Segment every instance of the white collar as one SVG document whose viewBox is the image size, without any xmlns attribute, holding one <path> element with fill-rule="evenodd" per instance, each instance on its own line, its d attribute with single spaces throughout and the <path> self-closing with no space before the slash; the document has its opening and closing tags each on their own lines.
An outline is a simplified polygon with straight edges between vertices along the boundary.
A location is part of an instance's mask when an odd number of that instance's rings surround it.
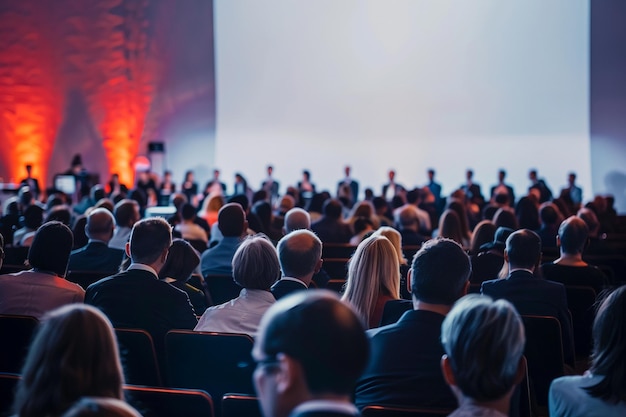
<svg viewBox="0 0 626 417">
<path fill-rule="evenodd" d="M 146 271 L 152 273 L 158 280 L 158 273 L 151 267 L 145 264 L 137 263 L 131 263 L 127 270 L 139 270 Z"/>
<path fill-rule="evenodd" d="M 292 410 L 291 414 L 298 414 L 318 410 L 330 411 L 352 415 L 358 415 L 358 411 L 354 404 L 345 401 L 335 400 L 311 400 L 300 404 Z"/>
</svg>

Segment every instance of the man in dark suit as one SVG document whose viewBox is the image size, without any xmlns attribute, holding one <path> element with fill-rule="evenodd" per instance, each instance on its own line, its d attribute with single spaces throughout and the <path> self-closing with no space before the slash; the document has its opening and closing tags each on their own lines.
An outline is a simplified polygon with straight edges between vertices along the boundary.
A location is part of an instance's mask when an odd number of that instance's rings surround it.
<svg viewBox="0 0 626 417">
<path fill-rule="evenodd" d="M 272 285 L 271 292 L 277 300 L 293 292 L 308 289 L 312 279 L 315 274 L 320 271 L 322 264 L 321 253 L 322 255 L 322 244 L 318 237 L 310 231 L 305 229 L 300 229 L 292 232 L 283 237 L 278 243 L 277 248 L 279 260 L 281 266 L 282 278 Z"/>
<path fill-rule="evenodd" d="M 267 174 L 268 174 L 267 178 L 263 181 L 261 185 L 261 189 L 267 193 L 267 199 L 272 205 L 276 201 L 279 196 L 279 187 L 280 185 L 278 181 L 276 181 L 272 175 L 273 173 L 273 166 L 268 164 L 267 169 Z"/>
<path fill-rule="evenodd" d="M 482 208 L 485 202 L 482 193 L 481 188 L 479 184 L 473 182 L 473 170 L 469 169 L 466 172 L 466 183 L 459 187 L 465 192 L 467 200 L 468 200 Z"/>
<path fill-rule="evenodd" d="M 28 164 L 25 168 L 27 172 L 27 177 L 21 180 L 20 186 L 28 186 L 33 195 L 35 199 L 38 199 L 41 191 L 37 178 L 32 177 L 32 165 Z"/>
<path fill-rule="evenodd" d="M 426 242 L 414 257 L 408 277 L 411 283 L 412 309 L 403 314 L 397 323 L 392 324 L 367 331 L 372 351 L 370 360 L 356 387 L 355 402 L 359 408 L 374 404 L 383 405 L 418 406 L 440 407 L 452 410 L 458 405 L 452 392 L 446 383 L 440 368 L 441 357 L 445 353 L 440 341 L 442 322 L 456 300 L 466 294 L 469 286 L 470 266 L 469 257 L 457 243 L 449 239 L 438 239 Z"/>
<path fill-rule="evenodd" d="M 351 167 L 346 165 L 345 170 L 345 178 L 338 182 L 337 189 L 337 198 L 340 198 L 341 196 L 345 197 L 348 202 L 348 207 L 351 208 L 358 201 L 359 183 L 351 177 Z"/>
<path fill-rule="evenodd" d="M 383 185 L 382 190 L 382 195 L 387 201 L 391 201 L 393 198 L 395 196 L 402 193 L 405 190 L 403 186 L 395 182 L 395 178 L 396 174 L 395 170 L 390 170 L 388 173 L 389 182 Z"/>
<path fill-rule="evenodd" d="M 521 315 L 534 315 L 551 316 L 557 318 L 561 325 L 564 355 L 565 363 L 574 365 L 572 325 L 568 310 L 566 292 L 563 284 L 539 278 L 534 275 L 539 265 L 541 258 L 541 240 L 536 233 L 527 229 L 522 229 L 513 233 L 507 238 L 504 256 L 505 260 L 508 264 L 509 274 L 507 278 L 482 282 L 481 293 L 488 295 L 495 299 L 503 298 L 511 302 Z"/>
<path fill-rule="evenodd" d="M 352 390 L 368 359 L 369 348 L 363 325 L 353 309 L 341 302 L 335 294 L 322 290 L 312 290 L 291 295 L 277 302 L 267 311 L 262 320 L 252 353 L 257 365 L 254 375 L 254 382 L 263 415 L 267 417 L 335 417 L 358 416 L 359 412 L 351 402 Z"/>
<path fill-rule="evenodd" d="M 503 194 L 507 196 L 508 202 L 508 206 L 514 207 L 515 203 L 515 196 L 513 188 L 509 185 L 504 182 L 506 176 L 506 172 L 503 168 L 498 171 L 498 184 L 492 186 L 490 192 L 490 197 L 493 201 L 497 193 L 498 194 Z"/>
<path fill-rule="evenodd" d="M 87 218 L 87 222 L 85 228 L 85 232 L 89 240 L 86 246 L 75 250 L 71 252 L 68 268 L 71 271 L 96 271 L 115 274 L 118 271 L 124 255 L 123 250 L 108 247 L 108 243 L 113 235 L 115 224 L 115 220 L 111 212 L 103 208 L 99 208 L 92 211 Z"/>
<path fill-rule="evenodd" d="M 531 181 L 531 185 L 529 188 L 529 193 L 533 192 L 537 193 L 538 198 L 540 203 L 552 200 L 553 195 L 551 190 L 543 179 L 539 179 L 536 169 L 529 170 L 529 180 Z"/>
<path fill-rule="evenodd" d="M 311 225 L 311 230 L 316 233 L 323 243 L 348 243 L 352 236 L 352 232 L 349 225 L 341 219 L 343 207 L 340 201 L 336 199 L 328 199 L 323 206 L 323 216 Z"/>
<path fill-rule="evenodd" d="M 171 329 L 193 329 L 197 323 L 193 308 L 186 293 L 165 282 L 158 279 L 158 273 L 166 261 L 172 240 L 170 225 L 164 219 L 155 217 L 139 221 L 133 227 L 129 241 L 126 245 L 126 252 L 132 262 L 126 271 L 103 279 L 89 286 L 85 296 L 85 303 L 97 307 L 104 312 L 116 328 L 138 328 L 146 330 L 152 335 L 158 353 L 164 353 L 164 336 Z"/>
</svg>

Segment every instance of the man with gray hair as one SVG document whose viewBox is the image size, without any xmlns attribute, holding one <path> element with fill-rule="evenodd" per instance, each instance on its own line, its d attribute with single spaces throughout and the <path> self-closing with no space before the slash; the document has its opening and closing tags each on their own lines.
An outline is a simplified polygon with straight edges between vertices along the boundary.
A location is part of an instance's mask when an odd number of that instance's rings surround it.
<svg viewBox="0 0 626 417">
<path fill-rule="evenodd" d="M 442 324 L 441 339 L 446 354 L 442 357 L 441 366 L 445 380 L 449 384 L 458 400 L 460 406 L 449 417 L 481 416 L 504 417 L 509 415 L 511 398 L 516 385 L 520 383 L 525 375 L 526 361 L 523 355 L 525 343 L 525 334 L 523 322 L 513 306 L 506 300 L 494 301 L 489 297 L 472 294 L 458 300 Z"/>
<path fill-rule="evenodd" d="M 314 274 L 320 271 L 323 262 L 321 258 L 322 250 L 322 244 L 319 238 L 313 232 L 303 229 L 291 232 L 282 238 L 279 242 L 277 247 L 279 260 L 283 277 L 275 283 L 271 288 L 272 293 L 277 300 L 292 292 L 302 290 L 308 289 Z"/>
<path fill-rule="evenodd" d="M 108 247 L 109 242 L 113 236 L 115 225 L 115 221 L 111 212 L 104 208 L 98 208 L 89 213 L 85 227 L 85 232 L 89 240 L 86 246 L 75 250 L 71 252 L 68 268 L 71 271 L 96 271 L 106 273 L 115 273 L 118 271 L 124 255 L 124 250 Z"/>
<path fill-rule="evenodd" d="M 359 409 L 371 404 L 415 407 L 440 407 L 446 409 L 454 409 L 457 404 L 456 399 L 444 380 L 440 368 L 440 361 L 444 352 L 440 340 L 442 322 L 456 300 L 465 295 L 469 286 L 469 278 L 471 270 L 469 257 L 460 245 L 449 239 L 434 239 L 425 243 L 413 259 L 408 278 L 411 284 L 412 309 L 404 313 L 396 323 L 369 330 L 368 334 L 372 349 L 372 354 L 368 365 L 357 385 L 355 393 L 355 402 Z"/>
</svg>

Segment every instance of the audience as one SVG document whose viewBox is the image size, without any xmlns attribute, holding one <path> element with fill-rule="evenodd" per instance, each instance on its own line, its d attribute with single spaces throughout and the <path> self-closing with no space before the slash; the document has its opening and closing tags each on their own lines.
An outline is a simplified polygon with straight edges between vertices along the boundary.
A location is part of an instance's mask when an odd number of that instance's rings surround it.
<svg viewBox="0 0 626 417">
<path fill-rule="evenodd" d="M 179 232 L 183 239 L 190 241 L 201 241 L 208 244 L 208 236 L 206 231 L 202 227 L 195 223 L 196 215 L 196 210 L 194 206 L 188 203 L 184 203 L 181 208 L 180 211 L 181 222 L 174 227 L 175 231 Z"/>
<path fill-rule="evenodd" d="M 238 297 L 223 304 L 210 307 L 203 314 L 194 330 L 201 331 L 239 333 L 244 333 L 254 337 L 256 335 L 261 318 L 265 312 L 276 300 L 269 289 L 280 276 L 280 267 L 276 250 L 268 239 L 263 235 L 257 235 L 246 238 L 236 251 L 232 261 L 233 279 L 242 289 Z"/>
<path fill-rule="evenodd" d="M 404 206 L 398 209 L 396 219 L 396 224 L 401 234 L 403 244 L 414 246 L 420 245 L 428 239 L 426 237 L 419 233 L 419 227 L 420 225 L 418 216 L 415 210 L 408 206 Z"/>
<path fill-rule="evenodd" d="M 589 370 L 583 376 L 567 376 L 556 379 L 552 383 L 549 394 L 549 412 L 552 417 L 616 417 L 626 415 L 626 286 L 621 286 L 602 301 L 597 312 L 593 327 L 594 346 Z"/>
<path fill-rule="evenodd" d="M 151 334 L 158 354 L 164 352 L 164 336 L 170 329 L 193 329 L 197 323 L 193 308 L 186 293 L 158 279 L 158 273 L 165 264 L 172 241 L 171 228 L 165 219 L 155 217 L 141 220 L 134 225 L 125 251 L 131 260 L 131 264 L 125 271 L 98 281 L 88 287 L 85 297 L 85 302 L 97 307 L 105 313 L 115 327 L 144 329 Z"/>
<path fill-rule="evenodd" d="M 434 239 L 425 243 L 413 259 L 409 275 L 412 297 L 412 310 L 404 313 L 397 323 L 392 324 L 368 331 L 372 352 L 370 360 L 356 387 L 355 402 L 359 409 L 372 404 L 387 405 L 454 408 L 458 405 L 455 397 L 445 382 L 440 367 L 441 358 L 444 353 L 440 340 L 442 322 L 456 300 L 466 294 L 469 286 L 470 264 L 469 258 L 457 243 L 449 239 Z"/>
<path fill-rule="evenodd" d="M 76 403 L 65 413 L 60 417 L 141 417 L 140 413 L 128 404 L 121 400 L 113 398 L 99 397 L 83 397 Z"/>
<path fill-rule="evenodd" d="M 122 400 L 124 379 L 115 335 L 109 321 L 101 312 L 92 307 L 80 304 L 61 307 L 44 316 L 32 342 L 17 387 L 13 411 L 17 417 L 60 416 L 82 397 L 88 396 L 112 398 Z"/>
<path fill-rule="evenodd" d="M 322 266 L 322 244 L 319 238 L 309 230 L 301 229 L 292 232 L 283 237 L 278 243 L 277 249 L 282 277 L 275 283 L 271 286 L 271 292 L 277 300 L 295 291 L 307 290 L 311 284 L 314 275 L 318 273 Z"/>
<path fill-rule="evenodd" d="M 124 256 L 124 251 L 122 250 L 109 247 L 108 244 L 113 236 L 115 225 L 115 221 L 113 215 L 106 209 L 102 208 L 98 208 L 89 213 L 85 227 L 85 233 L 89 239 L 87 245 L 71 252 L 68 269 L 71 271 L 96 271 L 113 274 L 118 270 Z"/>
<path fill-rule="evenodd" d="M 204 252 L 201 257 L 201 272 L 204 277 L 211 274 L 232 275 L 232 259 L 246 232 L 248 224 L 244 210 L 240 204 L 236 203 L 227 203 L 219 210 L 217 225 L 223 237 L 215 246 L 211 247 Z"/>
<path fill-rule="evenodd" d="M 510 400 L 516 385 L 520 383 L 525 375 L 526 363 L 524 356 L 525 336 L 523 322 L 513 306 L 505 300 L 492 301 L 489 297 L 472 294 L 461 299 L 455 304 L 442 323 L 441 341 L 446 353 L 442 359 L 441 366 L 444 377 L 458 400 L 459 406 L 449 417 L 504 417 L 509 415 Z"/>
<path fill-rule="evenodd" d="M 350 226 L 342 220 L 342 205 L 340 201 L 336 199 L 328 199 L 323 206 L 323 213 L 322 217 L 311 225 L 311 229 L 320 239 L 323 243 L 348 243 L 352 235 Z"/>
<path fill-rule="evenodd" d="M 139 205 L 136 201 L 128 199 L 123 199 L 114 206 L 114 214 L 116 226 L 113 236 L 109 242 L 109 247 L 116 249 L 124 250 L 130 236 L 134 224 L 141 219 Z"/>
<path fill-rule="evenodd" d="M 346 305 L 340 302 L 334 294 L 323 290 L 316 290 L 308 292 L 300 292 L 280 300 L 267 311 L 261 322 L 258 336 L 251 355 L 258 365 L 254 374 L 254 382 L 263 415 L 267 417 L 344 416 L 359 416 L 358 412 L 350 400 L 354 385 L 366 364 L 369 353 L 369 347 L 362 323 L 356 314 Z"/>
<path fill-rule="evenodd" d="M 352 305 L 361 318 L 367 328 L 379 327 L 386 301 L 399 300 L 400 274 L 398 256 L 391 242 L 385 236 L 373 236 L 364 240 L 357 248 L 349 263 L 346 285 L 342 300 Z"/>
<path fill-rule="evenodd" d="M 40 318 L 47 312 L 53 309 L 66 304 L 83 302 L 85 291 L 78 285 L 65 280 L 68 262 L 73 243 L 71 229 L 59 222 L 50 222 L 41 226 L 35 236 L 28 254 L 28 261 L 32 269 L 11 274 L 0 275 L 0 314 L 28 315 Z"/>
</svg>

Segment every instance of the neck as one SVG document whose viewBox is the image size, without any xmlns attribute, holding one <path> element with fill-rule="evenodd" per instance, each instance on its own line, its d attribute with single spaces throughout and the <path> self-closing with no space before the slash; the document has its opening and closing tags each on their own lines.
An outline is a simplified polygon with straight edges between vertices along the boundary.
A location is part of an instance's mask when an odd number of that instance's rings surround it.
<svg viewBox="0 0 626 417">
<path fill-rule="evenodd" d="M 558 259 L 553 262 L 555 264 L 567 266 L 587 266 L 587 263 L 583 261 L 581 253 L 572 254 L 568 254 L 561 251 L 561 255 Z"/>
<path fill-rule="evenodd" d="M 307 287 L 309 286 L 312 280 L 313 274 L 312 272 L 311 274 L 310 274 L 303 276 L 293 277 L 305 283 Z"/>
<path fill-rule="evenodd" d="M 427 303 L 413 298 L 413 309 L 416 310 L 428 311 L 440 314 L 445 316 L 449 313 L 451 309 L 451 305 L 437 304 Z"/>
<path fill-rule="evenodd" d="M 505 415 L 509 415 L 510 404 L 510 400 L 512 393 L 511 389 L 506 395 L 499 399 L 491 401 L 480 402 L 468 397 L 462 395 L 458 397 L 459 403 L 459 409 L 465 406 L 474 405 L 495 410 Z"/>
</svg>

